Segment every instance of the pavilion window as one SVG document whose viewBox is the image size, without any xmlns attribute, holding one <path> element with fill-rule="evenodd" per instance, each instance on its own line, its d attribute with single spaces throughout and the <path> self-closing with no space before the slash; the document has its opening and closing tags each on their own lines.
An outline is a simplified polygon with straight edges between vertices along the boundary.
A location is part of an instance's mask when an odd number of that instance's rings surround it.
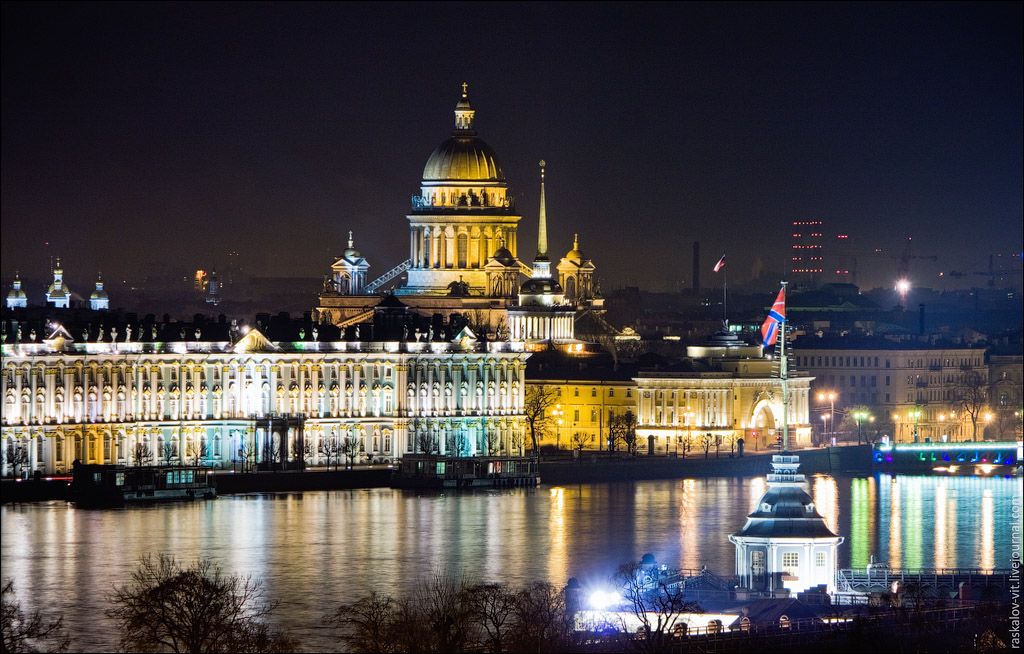
<svg viewBox="0 0 1024 654">
<path fill-rule="evenodd" d="M 795 574 L 799 566 L 799 553 L 793 552 L 785 552 L 782 557 L 782 567 L 791 574 Z"/>
</svg>

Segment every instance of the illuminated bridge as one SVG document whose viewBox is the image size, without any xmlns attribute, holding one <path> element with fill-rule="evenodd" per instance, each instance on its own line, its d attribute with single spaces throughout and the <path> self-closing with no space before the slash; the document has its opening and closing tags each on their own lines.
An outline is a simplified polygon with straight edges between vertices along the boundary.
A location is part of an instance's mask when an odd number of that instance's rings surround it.
<svg viewBox="0 0 1024 654">
<path fill-rule="evenodd" d="M 863 594 L 892 591 L 895 583 L 904 588 L 913 587 L 926 596 L 951 598 L 958 595 L 964 585 L 974 588 L 977 595 L 991 594 L 992 590 L 1005 591 L 1011 583 L 1012 571 L 1008 569 L 936 569 L 900 570 L 874 564 L 864 569 L 839 569 L 836 578 L 836 586 L 839 593 Z"/>
<path fill-rule="evenodd" d="M 1019 474 L 1022 456 L 1022 442 L 958 442 L 946 443 L 879 444 L 873 449 L 873 466 L 876 470 L 896 472 L 935 472 L 952 474 L 1007 475 Z"/>
</svg>

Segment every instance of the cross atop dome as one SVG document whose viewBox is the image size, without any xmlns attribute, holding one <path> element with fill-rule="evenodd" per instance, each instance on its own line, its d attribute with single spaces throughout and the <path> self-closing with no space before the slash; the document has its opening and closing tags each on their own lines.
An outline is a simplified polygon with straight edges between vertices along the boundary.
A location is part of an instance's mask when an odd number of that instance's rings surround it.
<svg viewBox="0 0 1024 654">
<path fill-rule="evenodd" d="M 457 131 L 468 131 L 472 130 L 472 125 L 475 115 L 475 113 L 468 98 L 468 83 L 464 81 L 462 84 L 462 92 L 461 97 L 455 108 L 455 126 Z"/>
</svg>

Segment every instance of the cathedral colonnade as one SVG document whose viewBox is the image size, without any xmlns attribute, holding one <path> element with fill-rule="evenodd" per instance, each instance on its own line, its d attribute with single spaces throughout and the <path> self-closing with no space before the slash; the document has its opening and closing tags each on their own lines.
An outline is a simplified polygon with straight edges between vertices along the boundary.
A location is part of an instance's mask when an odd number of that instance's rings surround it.
<svg viewBox="0 0 1024 654">
<path fill-rule="evenodd" d="M 246 457 L 258 457 L 268 435 L 256 427 L 258 419 L 279 415 L 302 416 L 306 452 L 288 452 L 290 460 L 302 455 L 310 465 L 320 465 L 348 441 L 358 461 L 392 461 L 431 444 L 435 451 L 473 455 L 488 453 L 516 454 L 522 440 L 525 352 L 514 352 L 505 344 L 488 343 L 489 350 L 465 351 L 448 344 L 418 352 L 210 352 L 223 344 L 186 343 L 114 343 L 75 344 L 70 352 L 49 352 L 44 344 L 4 345 L 0 395 L 3 399 L 2 444 L 2 475 L 38 470 L 47 474 L 70 471 L 72 462 L 135 464 L 193 463 L 230 468 Z M 315 343 L 326 350 L 343 349 L 345 344 Z M 359 350 L 371 349 L 372 344 L 359 343 Z"/>
</svg>

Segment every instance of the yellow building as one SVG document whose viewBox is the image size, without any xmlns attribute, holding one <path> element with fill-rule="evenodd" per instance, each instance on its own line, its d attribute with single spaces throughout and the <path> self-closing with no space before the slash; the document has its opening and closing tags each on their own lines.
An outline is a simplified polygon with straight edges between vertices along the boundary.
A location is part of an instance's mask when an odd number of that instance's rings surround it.
<svg viewBox="0 0 1024 654">
<path fill-rule="evenodd" d="M 688 346 L 686 358 L 671 366 L 653 370 L 638 370 L 609 364 L 593 357 L 561 358 L 554 354 L 534 355 L 528 365 L 526 385 L 551 389 L 556 394 L 548 411 L 548 427 L 539 444 L 567 449 L 609 450 L 609 420 L 630 410 L 636 418 L 637 450 L 641 453 L 692 455 L 702 448 L 702 438 L 709 435 L 712 450 L 716 445 L 725 452 L 737 447 L 741 437 L 747 450 L 769 448 L 782 433 L 783 409 L 781 386 L 776 362 L 764 357 L 760 346 L 747 345 L 732 335 L 717 334 L 708 346 Z M 809 393 L 812 377 L 796 373 L 789 378 L 789 446 L 795 448 L 811 446 L 810 401 Z"/>
<path fill-rule="evenodd" d="M 548 428 L 538 441 L 541 446 L 553 446 L 561 449 L 608 450 L 608 421 L 629 411 L 636 412 L 636 384 L 631 378 L 613 379 L 551 379 L 529 379 L 526 384 L 528 393 L 531 385 L 553 390 L 555 394 L 555 401 L 548 411 Z"/>
</svg>

